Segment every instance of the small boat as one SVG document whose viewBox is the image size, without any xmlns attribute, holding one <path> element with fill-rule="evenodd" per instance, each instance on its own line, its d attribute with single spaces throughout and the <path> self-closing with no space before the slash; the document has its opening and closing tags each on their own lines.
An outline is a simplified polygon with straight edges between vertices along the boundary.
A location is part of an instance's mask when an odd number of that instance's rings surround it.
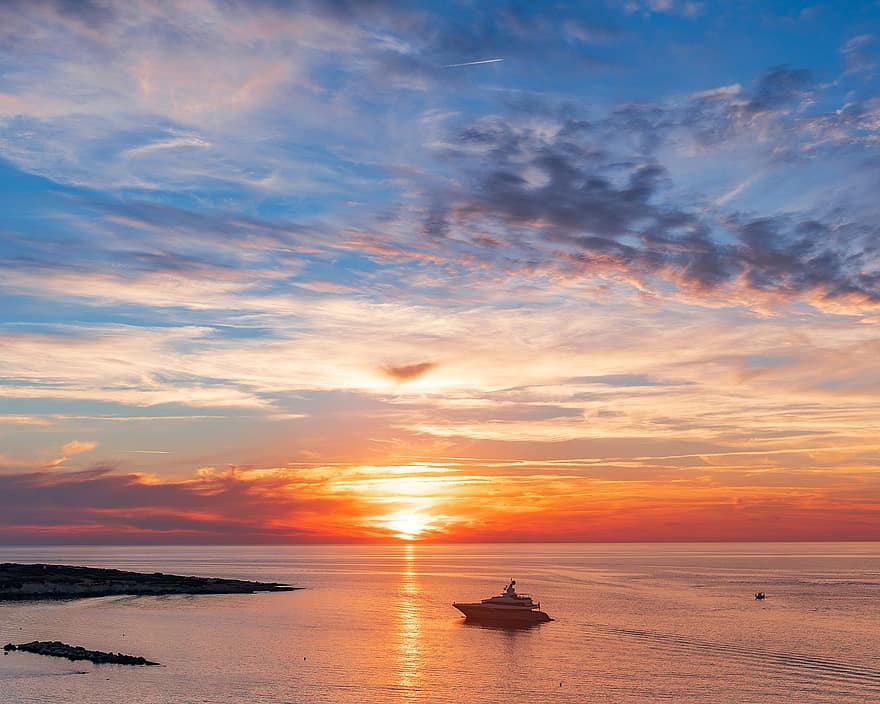
<svg viewBox="0 0 880 704">
<path fill-rule="evenodd" d="M 540 603 L 535 603 L 530 596 L 523 594 L 517 594 L 515 589 L 516 581 L 512 578 L 501 595 L 487 598 L 478 603 L 453 603 L 454 607 L 463 613 L 468 621 L 473 621 L 511 625 L 525 625 L 552 621 L 553 619 L 540 609 Z"/>
</svg>

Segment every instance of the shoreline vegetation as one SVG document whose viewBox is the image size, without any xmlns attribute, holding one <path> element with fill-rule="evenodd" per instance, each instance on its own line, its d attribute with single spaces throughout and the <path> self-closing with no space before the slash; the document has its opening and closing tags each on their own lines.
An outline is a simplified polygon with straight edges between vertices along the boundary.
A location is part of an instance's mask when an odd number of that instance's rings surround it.
<svg viewBox="0 0 880 704">
<path fill-rule="evenodd" d="M 111 569 L 45 564 L 1 563 L 0 568 L 0 600 L 74 599 L 122 595 L 145 596 L 164 595 L 239 594 L 267 592 L 293 591 L 301 588 L 273 582 L 266 583 L 254 581 L 174 575 L 160 573 L 142 573 Z"/>
<path fill-rule="evenodd" d="M 72 661 L 88 661 L 98 664 L 111 664 L 156 666 L 160 664 L 139 656 L 135 656 L 118 653 L 89 650 L 80 646 L 74 646 L 58 641 L 33 641 L 28 643 L 20 644 L 7 643 L 2 649 L 6 652 L 18 651 L 55 657 L 62 657 Z"/>
</svg>

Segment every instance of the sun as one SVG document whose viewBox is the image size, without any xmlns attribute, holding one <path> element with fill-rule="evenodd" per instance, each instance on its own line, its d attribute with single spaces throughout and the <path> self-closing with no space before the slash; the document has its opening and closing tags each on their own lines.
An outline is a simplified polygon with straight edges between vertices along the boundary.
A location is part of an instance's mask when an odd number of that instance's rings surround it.
<svg viewBox="0 0 880 704">
<path fill-rule="evenodd" d="M 394 531 L 396 537 L 405 540 L 414 540 L 428 528 L 431 518 L 425 515 L 410 511 L 398 511 L 398 512 L 386 515 L 380 522 L 382 526 Z"/>
</svg>

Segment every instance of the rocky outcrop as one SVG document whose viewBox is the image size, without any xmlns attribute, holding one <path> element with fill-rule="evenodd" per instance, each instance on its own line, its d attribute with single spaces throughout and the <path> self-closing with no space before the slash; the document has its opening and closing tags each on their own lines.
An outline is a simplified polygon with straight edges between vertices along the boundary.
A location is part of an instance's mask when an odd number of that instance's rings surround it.
<svg viewBox="0 0 880 704">
<path fill-rule="evenodd" d="M 19 644 L 7 643 L 3 648 L 5 652 L 20 651 L 49 656 L 66 658 L 72 661 L 78 661 L 87 660 L 97 664 L 150 665 L 159 665 L 140 656 L 134 656 L 117 653 L 88 650 L 82 647 L 69 645 L 58 641 L 34 641 L 29 643 Z"/>
<path fill-rule="evenodd" d="M 64 599 L 121 595 L 220 594 L 237 594 L 267 591 L 290 591 L 298 588 L 272 582 L 268 583 L 242 580 L 170 575 L 159 573 L 148 574 L 111 569 L 42 564 L 1 563 L 0 568 L 0 600 Z"/>
</svg>

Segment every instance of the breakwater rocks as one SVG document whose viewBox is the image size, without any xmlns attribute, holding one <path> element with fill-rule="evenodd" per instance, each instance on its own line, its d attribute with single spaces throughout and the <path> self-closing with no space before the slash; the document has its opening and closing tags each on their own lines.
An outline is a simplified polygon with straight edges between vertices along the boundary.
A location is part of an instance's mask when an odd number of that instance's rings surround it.
<svg viewBox="0 0 880 704">
<path fill-rule="evenodd" d="M 0 600 L 66 599 L 120 595 L 223 594 L 236 594 L 260 592 L 290 591 L 298 588 L 276 583 L 266 583 L 242 580 L 171 575 L 160 573 L 141 573 L 111 569 L 42 564 L 1 563 L 0 568 Z"/>
<path fill-rule="evenodd" d="M 97 664 L 150 665 L 159 665 L 140 656 L 134 656 L 117 653 L 88 650 L 82 647 L 69 645 L 58 641 L 34 641 L 29 643 L 17 644 L 8 643 L 3 647 L 5 652 L 20 651 L 49 656 L 66 658 L 72 661 L 78 661 L 87 660 Z"/>
</svg>

